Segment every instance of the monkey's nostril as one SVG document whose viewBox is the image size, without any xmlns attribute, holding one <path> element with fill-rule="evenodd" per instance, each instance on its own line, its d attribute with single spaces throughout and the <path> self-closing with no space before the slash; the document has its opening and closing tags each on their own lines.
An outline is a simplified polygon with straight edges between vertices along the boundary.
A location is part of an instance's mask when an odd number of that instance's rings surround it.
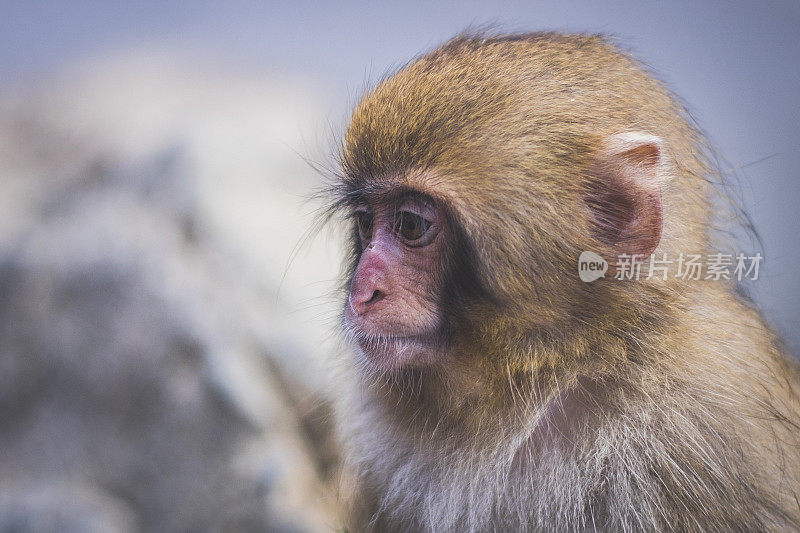
<svg viewBox="0 0 800 533">
<path fill-rule="evenodd" d="M 363 293 L 359 294 L 358 292 L 352 294 L 349 300 L 352 311 L 358 315 L 362 315 L 366 313 L 370 310 L 372 305 L 384 298 L 385 293 L 377 289 L 370 293 Z M 367 294 L 369 294 L 369 298 L 367 298 Z"/>
</svg>

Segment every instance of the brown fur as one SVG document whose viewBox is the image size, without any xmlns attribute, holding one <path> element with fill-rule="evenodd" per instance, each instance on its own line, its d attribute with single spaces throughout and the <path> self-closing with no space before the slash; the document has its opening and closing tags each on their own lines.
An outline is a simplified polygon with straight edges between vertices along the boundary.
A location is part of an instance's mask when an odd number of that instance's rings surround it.
<svg viewBox="0 0 800 533">
<path fill-rule="evenodd" d="M 592 163 L 605 138 L 623 131 L 645 131 L 663 140 L 663 226 L 656 256 L 712 252 L 709 173 L 705 145 L 674 98 L 637 63 L 601 37 L 544 33 L 494 37 L 465 34 L 412 62 L 372 90 L 356 107 L 344 144 L 337 206 L 346 206 L 360 193 L 413 189 L 443 202 L 463 236 L 448 276 L 470 282 L 445 294 L 451 334 L 440 365 L 383 375 L 354 370 L 343 385 L 342 429 L 350 448 L 354 513 L 351 528 L 401 531 L 572 530 L 777 531 L 800 528 L 800 413 L 798 372 L 760 316 L 729 282 L 675 279 L 583 283 L 577 278 L 576 259 L 582 250 L 604 250 L 607 245 L 595 233 L 586 207 L 594 189 Z"/>
</svg>

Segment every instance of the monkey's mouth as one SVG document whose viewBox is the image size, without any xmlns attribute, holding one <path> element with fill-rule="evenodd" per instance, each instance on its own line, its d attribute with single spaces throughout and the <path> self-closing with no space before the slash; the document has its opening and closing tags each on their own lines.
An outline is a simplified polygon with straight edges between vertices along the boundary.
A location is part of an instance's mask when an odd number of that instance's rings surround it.
<svg viewBox="0 0 800 533">
<path fill-rule="evenodd" d="M 409 335 L 397 335 L 373 334 L 362 331 L 351 331 L 354 342 L 370 363 L 384 370 L 394 370 L 406 367 L 422 366 L 426 364 L 436 350 L 437 343 L 434 335 L 425 334 Z"/>
</svg>

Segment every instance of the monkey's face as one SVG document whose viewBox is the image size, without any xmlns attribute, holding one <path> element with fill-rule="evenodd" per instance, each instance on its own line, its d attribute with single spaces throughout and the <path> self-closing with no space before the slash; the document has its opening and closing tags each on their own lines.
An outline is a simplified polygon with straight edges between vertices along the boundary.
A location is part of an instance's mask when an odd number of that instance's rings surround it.
<svg viewBox="0 0 800 533">
<path fill-rule="evenodd" d="M 384 371 L 428 364 L 434 359 L 440 339 L 441 317 L 439 302 L 444 252 L 449 235 L 448 223 L 440 206 L 428 198 L 408 195 L 395 200 L 386 202 L 361 202 L 355 205 L 354 214 L 358 260 L 350 282 L 348 301 L 345 309 L 344 320 L 346 331 L 368 362 Z"/>
</svg>

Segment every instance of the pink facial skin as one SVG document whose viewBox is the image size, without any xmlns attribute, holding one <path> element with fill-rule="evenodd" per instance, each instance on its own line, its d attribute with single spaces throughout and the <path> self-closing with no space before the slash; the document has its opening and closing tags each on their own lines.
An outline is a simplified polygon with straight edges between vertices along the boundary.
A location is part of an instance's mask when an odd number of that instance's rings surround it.
<svg viewBox="0 0 800 533">
<path fill-rule="evenodd" d="M 438 308 L 438 297 L 442 266 L 443 247 L 449 233 L 442 211 L 430 202 L 408 199 L 395 206 L 363 205 L 356 209 L 362 252 L 351 281 L 348 303 L 345 309 L 344 322 L 347 331 L 368 362 L 384 371 L 423 365 L 435 357 L 436 334 L 440 327 L 440 314 Z"/>
</svg>

